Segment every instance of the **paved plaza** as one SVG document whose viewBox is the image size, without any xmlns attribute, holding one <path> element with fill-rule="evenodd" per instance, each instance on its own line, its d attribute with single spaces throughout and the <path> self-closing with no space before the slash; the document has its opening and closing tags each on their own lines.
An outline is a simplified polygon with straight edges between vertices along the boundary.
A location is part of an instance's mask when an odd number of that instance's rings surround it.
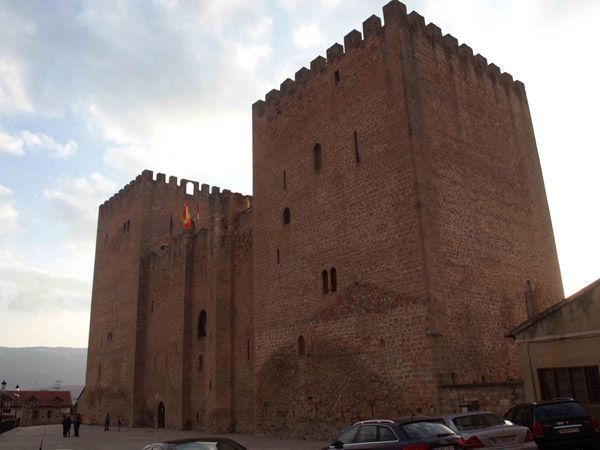
<svg viewBox="0 0 600 450">
<path fill-rule="evenodd" d="M 41 426 L 17 428 L 0 435 L 0 450 L 38 450 L 45 432 L 42 450 L 141 450 L 146 444 L 163 440 L 208 435 L 192 431 L 184 431 L 144 428 L 122 428 L 120 432 L 113 428 L 107 432 L 103 432 L 103 427 L 82 425 L 80 429 L 80 437 L 62 438 L 62 425 L 51 425 L 47 426 Z M 220 435 L 233 439 L 251 450 L 317 450 L 325 447 L 328 443 L 316 441 L 277 439 L 238 434 Z"/>
</svg>

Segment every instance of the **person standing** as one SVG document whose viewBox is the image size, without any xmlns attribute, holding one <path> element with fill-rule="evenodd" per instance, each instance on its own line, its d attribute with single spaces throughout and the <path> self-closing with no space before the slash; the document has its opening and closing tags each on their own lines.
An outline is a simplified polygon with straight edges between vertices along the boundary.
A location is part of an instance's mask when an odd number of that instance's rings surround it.
<svg viewBox="0 0 600 450">
<path fill-rule="evenodd" d="M 67 437 L 67 430 L 68 432 L 67 423 L 70 429 L 70 422 L 67 422 L 67 417 L 66 415 L 63 415 L 63 419 L 62 423 L 63 429 L 63 437 Z"/>
<path fill-rule="evenodd" d="M 109 413 L 107 413 L 104 419 L 104 431 L 109 431 L 110 422 L 110 418 Z"/>
<path fill-rule="evenodd" d="M 74 437 L 79 437 L 79 430 L 81 423 L 81 416 L 78 414 L 76 414 L 73 421 L 74 435 Z"/>
<path fill-rule="evenodd" d="M 65 419 L 66 423 L 66 436 L 70 438 L 72 420 L 71 419 L 70 415 L 67 415 Z"/>
</svg>

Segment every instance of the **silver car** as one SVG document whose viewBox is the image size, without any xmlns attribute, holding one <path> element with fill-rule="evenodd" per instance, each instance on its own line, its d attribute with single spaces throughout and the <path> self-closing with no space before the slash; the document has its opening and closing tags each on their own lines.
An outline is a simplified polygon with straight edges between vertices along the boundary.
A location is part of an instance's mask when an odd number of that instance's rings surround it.
<svg viewBox="0 0 600 450">
<path fill-rule="evenodd" d="M 538 449 L 529 428 L 513 424 L 498 415 L 491 412 L 468 412 L 463 413 L 447 415 L 436 418 L 435 421 L 444 424 L 462 437 L 466 448 L 515 450 Z"/>
<path fill-rule="evenodd" d="M 247 450 L 246 448 L 236 442 L 226 438 L 212 438 L 190 438 L 166 441 L 145 446 L 143 450 Z"/>
</svg>

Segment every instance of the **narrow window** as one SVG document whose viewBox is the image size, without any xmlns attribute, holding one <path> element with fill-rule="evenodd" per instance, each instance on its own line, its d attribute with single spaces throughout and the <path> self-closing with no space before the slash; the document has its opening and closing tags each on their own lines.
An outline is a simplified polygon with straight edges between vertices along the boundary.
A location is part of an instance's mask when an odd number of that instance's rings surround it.
<svg viewBox="0 0 600 450">
<path fill-rule="evenodd" d="M 205 310 L 202 310 L 199 315 L 198 317 L 197 332 L 197 338 L 199 341 L 202 337 L 206 336 L 206 314 Z"/>
<path fill-rule="evenodd" d="M 358 140 L 356 131 L 353 132 L 354 139 L 354 143 L 355 159 L 358 164 L 360 161 L 360 154 Z"/>
<path fill-rule="evenodd" d="M 322 290 L 324 294 L 327 294 L 329 291 L 328 272 L 327 270 L 323 270 L 322 273 Z"/>
<path fill-rule="evenodd" d="M 130 228 L 130 220 L 128 219 L 126 223 L 126 231 L 129 232 Z"/>
<path fill-rule="evenodd" d="M 213 389 L 212 388 L 212 380 L 213 379 L 209 380 L 209 390 Z"/>
<path fill-rule="evenodd" d="M 247 359 L 250 360 L 250 341 L 251 340 L 247 339 Z"/>
<path fill-rule="evenodd" d="M 337 272 L 335 267 L 332 267 L 330 271 L 331 293 L 332 292 L 336 292 L 337 290 Z"/>
<path fill-rule="evenodd" d="M 277 249 L 277 264 L 280 264 L 280 251 L 281 250 Z"/>
<path fill-rule="evenodd" d="M 154 300 L 152 300 L 151 303 L 151 311 L 153 314 L 154 310 Z"/>
<path fill-rule="evenodd" d="M 283 212 L 283 221 L 284 225 L 286 225 L 290 223 L 291 217 L 290 209 L 286 207 Z"/>
<path fill-rule="evenodd" d="M 340 81 L 340 74 L 339 70 L 336 70 L 334 75 L 335 79 L 335 82 L 337 85 Z"/>
<path fill-rule="evenodd" d="M 298 341 L 298 355 L 301 356 L 305 356 L 305 341 L 303 336 L 299 336 Z"/>
<path fill-rule="evenodd" d="M 317 143 L 314 147 L 313 150 L 313 159 L 314 171 L 318 173 L 321 169 L 323 165 L 322 149 L 320 144 Z"/>
<path fill-rule="evenodd" d="M 202 372 L 203 370 L 203 356 L 201 355 L 199 355 L 198 360 L 198 372 Z"/>
<path fill-rule="evenodd" d="M 285 170 L 283 172 L 283 186 L 284 190 L 287 189 L 287 174 Z"/>
</svg>

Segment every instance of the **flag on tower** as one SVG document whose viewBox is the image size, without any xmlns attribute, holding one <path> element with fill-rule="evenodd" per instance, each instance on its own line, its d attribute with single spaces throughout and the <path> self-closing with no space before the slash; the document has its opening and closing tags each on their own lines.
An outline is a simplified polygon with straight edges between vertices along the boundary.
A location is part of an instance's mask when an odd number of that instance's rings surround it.
<svg viewBox="0 0 600 450">
<path fill-rule="evenodd" d="M 191 225 L 191 218 L 189 210 L 188 202 L 184 202 L 183 212 L 182 219 L 184 229 L 189 229 Z"/>
</svg>

